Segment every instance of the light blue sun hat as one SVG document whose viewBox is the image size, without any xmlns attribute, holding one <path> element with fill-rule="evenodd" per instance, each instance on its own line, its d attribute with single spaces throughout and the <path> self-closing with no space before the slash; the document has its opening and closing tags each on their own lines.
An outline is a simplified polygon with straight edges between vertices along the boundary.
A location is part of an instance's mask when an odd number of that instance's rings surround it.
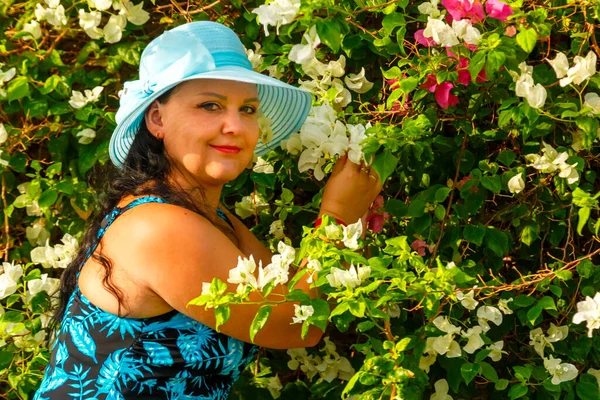
<svg viewBox="0 0 600 400">
<path fill-rule="evenodd" d="M 116 115 L 117 126 L 110 140 L 109 153 L 112 163 L 121 168 L 143 120 L 145 110 L 157 98 L 180 83 L 195 79 L 222 79 L 255 84 L 258 86 L 259 108 L 263 115 L 271 121 L 272 139 L 266 143 L 259 141 L 254 153 L 261 156 L 274 148 L 291 134 L 299 130 L 307 117 L 312 103 L 312 96 L 308 92 L 254 71 L 243 46 L 237 35 L 230 29 L 221 24 L 208 21 L 199 21 L 185 24 L 165 32 L 150 42 L 141 54 L 139 80 L 125 82 L 124 87 L 120 94 L 120 105 Z"/>
</svg>

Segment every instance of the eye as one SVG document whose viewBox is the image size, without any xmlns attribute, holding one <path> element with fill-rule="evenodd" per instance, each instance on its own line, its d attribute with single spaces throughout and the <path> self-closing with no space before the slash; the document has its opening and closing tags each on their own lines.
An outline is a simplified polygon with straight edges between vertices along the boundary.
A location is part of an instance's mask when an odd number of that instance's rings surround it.
<svg viewBox="0 0 600 400">
<path fill-rule="evenodd" d="M 247 114 L 252 115 L 256 114 L 257 110 L 256 107 L 250 105 L 246 105 L 241 108 L 241 110 Z"/>
<path fill-rule="evenodd" d="M 221 108 L 219 103 L 214 102 L 206 102 L 196 106 L 199 108 L 201 108 L 207 111 L 217 111 Z"/>
</svg>

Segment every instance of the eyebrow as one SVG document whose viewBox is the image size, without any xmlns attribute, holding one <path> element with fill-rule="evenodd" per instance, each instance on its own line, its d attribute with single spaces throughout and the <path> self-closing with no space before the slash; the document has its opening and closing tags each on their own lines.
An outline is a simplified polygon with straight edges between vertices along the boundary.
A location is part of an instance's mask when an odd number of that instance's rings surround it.
<svg viewBox="0 0 600 400">
<path fill-rule="evenodd" d="M 226 99 L 227 101 L 227 97 L 217 93 L 211 92 L 203 92 L 197 94 L 200 95 L 212 96 L 225 101 Z M 253 102 L 259 102 L 259 99 L 256 97 L 252 97 L 254 98 L 248 98 L 244 100 L 244 103 Z"/>
</svg>

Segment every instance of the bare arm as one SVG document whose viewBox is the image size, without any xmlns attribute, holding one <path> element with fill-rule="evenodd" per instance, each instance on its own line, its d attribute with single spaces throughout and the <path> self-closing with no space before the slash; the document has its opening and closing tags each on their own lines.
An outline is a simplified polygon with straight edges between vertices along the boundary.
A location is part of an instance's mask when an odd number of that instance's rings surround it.
<svg viewBox="0 0 600 400">
<path fill-rule="evenodd" d="M 222 205 L 221 209 L 226 215 L 232 223 L 236 235 L 239 240 L 239 248 L 246 257 L 252 255 L 256 261 L 261 260 L 264 266 L 271 262 L 272 252 L 261 243 L 256 237 L 236 216 L 231 213 Z"/>
</svg>

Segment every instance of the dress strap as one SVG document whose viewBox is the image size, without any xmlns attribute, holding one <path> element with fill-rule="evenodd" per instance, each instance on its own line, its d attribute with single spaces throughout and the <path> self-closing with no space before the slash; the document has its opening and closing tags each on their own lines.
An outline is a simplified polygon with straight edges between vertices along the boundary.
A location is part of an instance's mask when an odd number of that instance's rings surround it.
<svg viewBox="0 0 600 400">
<path fill-rule="evenodd" d="M 159 197 L 149 195 L 147 196 L 140 197 L 132 201 L 123 207 L 116 207 L 108 214 L 104 218 L 98 231 L 95 244 L 88 250 L 84 263 L 93 253 L 96 249 L 98 245 L 100 240 L 103 236 L 108 228 L 116 219 L 120 215 L 126 211 L 136 206 L 141 204 L 152 203 L 167 203 L 165 200 Z"/>
</svg>

